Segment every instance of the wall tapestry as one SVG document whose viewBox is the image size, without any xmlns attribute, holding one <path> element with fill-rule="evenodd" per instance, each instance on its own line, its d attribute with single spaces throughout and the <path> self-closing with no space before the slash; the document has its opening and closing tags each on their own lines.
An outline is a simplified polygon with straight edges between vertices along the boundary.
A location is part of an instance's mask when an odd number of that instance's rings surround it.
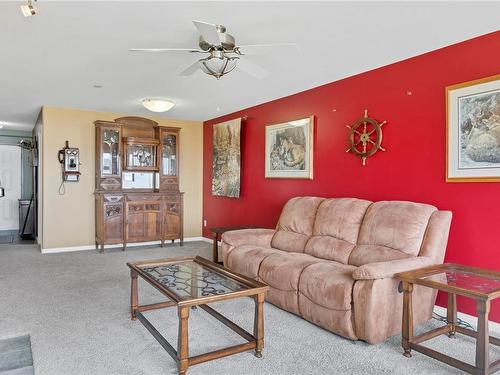
<svg viewBox="0 0 500 375">
<path fill-rule="evenodd" d="M 240 196 L 240 146 L 241 118 L 213 125 L 213 155 L 212 188 L 212 195 L 232 197 L 236 198 Z"/>
<path fill-rule="evenodd" d="M 310 117 L 266 126 L 265 175 L 266 178 L 294 178 L 313 179 L 313 139 L 314 117 Z"/>
<path fill-rule="evenodd" d="M 500 181 L 500 75 L 446 87 L 447 105 L 447 171 L 446 182 L 489 182 Z"/>
</svg>

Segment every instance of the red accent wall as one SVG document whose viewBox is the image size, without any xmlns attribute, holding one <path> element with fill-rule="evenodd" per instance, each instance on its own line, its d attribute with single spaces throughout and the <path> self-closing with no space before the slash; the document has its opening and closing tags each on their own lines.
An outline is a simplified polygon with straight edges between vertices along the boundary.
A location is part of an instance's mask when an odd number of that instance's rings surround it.
<svg viewBox="0 0 500 375">
<path fill-rule="evenodd" d="M 500 73 L 500 31 L 489 34 L 319 87 L 205 122 L 204 127 L 204 155 L 203 214 L 208 224 L 203 230 L 204 236 L 210 237 L 209 227 L 217 226 L 253 224 L 265 227 L 274 227 L 284 203 L 293 196 L 355 197 L 372 200 L 405 200 L 428 203 L 453 212 L 454 216 L 447 250 L 446 261 L 500 270 L 500 183 L 445 183 L 445 149 L 446 127 L 445 86 L 490 76 Z M 314 144 L 314 180 L 293 180 L 265 179 L 264 171 L 265 125 L 307 116 L 312 114 L 316 116 Z M 248 116 L 242 127 L 242 154 L 241 197 L 236 199 L 211 196 L 212 158 L 212 124 L 244 115 Z M 383 145 L 388 152 L 380 151 L 362 167 L 360 158 L 346 152 L 348 130 L 346 126 L 362 115 L 365 108 L 369 110 L 369 115 L 379 120 L 385 120 Z M 475 315 L 474 303 L 459 298 L 459 310 Z M 500 323 L 500 304 L 494 303 L 490 317 Z M 440 296 L 439 303 L 444 304 L 445 299 Z M 266 83 L 262 81 L 263 91 Z"/>
</svg>

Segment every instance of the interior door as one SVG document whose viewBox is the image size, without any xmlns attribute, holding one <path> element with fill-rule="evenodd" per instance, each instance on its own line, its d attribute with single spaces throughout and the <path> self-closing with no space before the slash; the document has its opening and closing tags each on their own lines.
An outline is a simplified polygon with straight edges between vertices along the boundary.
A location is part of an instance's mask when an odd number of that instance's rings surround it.
<svg viewBox="0 0 500 375">
<path fill-rule="evenodd" d="M 0 186 L 5 189 L 5 196 L 0 199 L 0 230 L 19 230 L 19 222 L 18 201 L 21 197 L 21 148 L 16 146 L 4 145 L 0 145 Z"/>
</svg>

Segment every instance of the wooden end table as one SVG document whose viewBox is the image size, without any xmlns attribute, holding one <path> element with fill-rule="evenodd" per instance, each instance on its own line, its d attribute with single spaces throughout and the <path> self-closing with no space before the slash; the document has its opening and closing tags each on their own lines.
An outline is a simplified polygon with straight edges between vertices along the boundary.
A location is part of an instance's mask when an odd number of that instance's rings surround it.
<svg viewBox="0 0 500 375">
<path fill-rule="evenodd" d="M 222 264 L 222 262 L 219 262 L 218 257 L 218 242 L 222 238 L 220 238 L 223 233 L 228 231 L 235 230 L 248 229 L 252 229 L 256 227 L 252 225 L 248 225 L 250 226 L 227 227 L 216 227 L 210 228 L 213 238 L 213 242 L 212 251 L 213 249 L 212 258 L 212 262 Z"/>
<path fill-rule="evenodd" d="M 454 264 L 443 264 L 397 274 L 394 276 L 402 281 L 403 293 L 402 345 L 405 357 L 410 357 L 412 349 L 466 372 L 472 374 L 491 374 L 500 369 L 500 359 L 490 364 L 489 355 L 489 344 L 500 346 L 500 339 L 489 336 L 488 325 L 489 320 L 490 302 L 500 296 L 500 272 Z M 447 326 L 437 328 L 417 336 L 413 336 L 413 326 L 412 293 L 414 285 L 420 285 L 432 288 L 448 293 L 447 316 Z M 450 338 L 454 338 L 456 333 L 460 333 L 476 339 L 476 351 L 475 366 L 421 345 L 421 343 L 442 334 L 448 334 Z M 475 299 L 478 318 L 478 332 L 457 325 L 456 295 L 464 296 Z"/>
<path fill-rule="evenodd" d="M 131 270 L 131 316 L 132 320 L 138 319 L 148 330 L 173 359 L 177 362 L 179 375 L 184 375 L 190 366 L 234 354 L 250 350 L 255 350 L 255 356 L 261 358 L 264 345 L 264 332 L 263 309 L 265 294 L 269 288 L 266 284 L 250 279 L 203 258 L 195 256 L 126 263 Z M 241 344 L 190 357 L 188 339 L 188 321 L 191 309 L 198 306 L 242 337 L 246 342 Z M 246 296 L 254 299 L 255 307 L 253 334 L 248 332 L 209 306 L 208 303 L 238 298 Z M 178 334 L 177 351 L 147 319 L 141 312 L 176 306 L 178 314 Z M 145 305 L 139 305 L 138 290 L 138 276 L 157 289 L 168 298 L 168 301 Z"/>
</svg>

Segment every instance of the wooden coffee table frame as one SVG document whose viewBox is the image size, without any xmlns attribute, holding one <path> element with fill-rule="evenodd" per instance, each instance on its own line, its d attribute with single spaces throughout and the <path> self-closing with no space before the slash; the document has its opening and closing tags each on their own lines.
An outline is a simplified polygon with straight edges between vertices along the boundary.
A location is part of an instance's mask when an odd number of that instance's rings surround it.
<svg viewBox="0 0 500 375">
<path fill-rule="evenodd" d="M 480 277 L 485 276 L 492 277 L 500 280 L 500 272 L 453 264 L 444 264 L 396 274 L 395 277 L 402 281 L 403 297 L 402 344 L 405 357 L 410 357 L 412 349 L 466 372 L 470 374 L 492 374 L 500 369 L 500 359 L 490 364 L 489 355 L 489 343 L 500 347 L 500 339 L 489 336 L 488 318 L 491 300 L 500 297 L 500 289 L 485 293 L 423 278 L 439 274 L 448 270 L 456 270 L 470 273 Z M 412 294 L 414 285 L 420 285 L 436 289 L 448 293 L 447 316 L 448 325 L 437 328 L 417 336 L 413 336 L 413 321 Z M 454 338 L 456 333 L 460 333 L 476 339 L 476 349 L 475 366 L 419 344 L 442 334 L 448 334 L 450 338 Z M 457 325 L 456 294 L 475 299 L 478 318 L 478 332 Z"/>
<path fill-rule="evenodd" d="M 184 375 L 190 366 L 253 349 L 256 357 L 261 358 L 264 345 L 264 331 L 263 308 L 265 294 L 269 288 L 266 284 L 253 280 L 203 258 L 197 257 L 183 257 L 126 263 L 131 268 L 131 319 L 140 321 L 173 359 L 177 362 L 179 374 Z M 225 294 L 189 299 L 183 299 L 158 282 L 139 267 L 147 266 L 164 265 L 183 262 L 195 262 L 246 285 L 248 289 Z M 195 356 L 189 358 L 188 329 L 188 321 L 191 307 L 196 309 L 197 305 L 246 340 L 246 343 L 240 344 Z M 255 308 L 253 335 L 206 304 L 241 297 L 249 296 L 254 299 Z M 169 343 L 147 319 L 141 312 L 177 306 L 179 320 L 177 350 Z M 138 275 L 170 299 L 168 301 L 146 305 L 139 305 L 138 290 Z M 195 285 L 194 279 L 191 285 Z"/>
</svg>

